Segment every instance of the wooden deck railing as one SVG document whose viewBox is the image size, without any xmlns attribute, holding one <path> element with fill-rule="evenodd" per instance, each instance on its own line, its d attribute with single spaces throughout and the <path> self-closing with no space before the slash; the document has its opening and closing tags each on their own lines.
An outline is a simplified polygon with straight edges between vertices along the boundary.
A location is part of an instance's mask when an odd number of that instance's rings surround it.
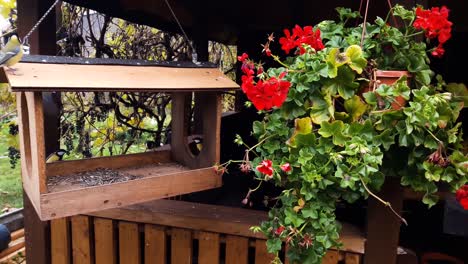
<svg viewBox="0 0 468 264">
<path fill-rule="evenodd" d="M 161 263 L 184 264 L 201 263 L 212 264 L 223 263 L 227 264 L 270 263 L 274 257 L 266 251 L 265 239 L 262 234 L 250 232 L 249 227 L 258 224 L 267 217 L 265 212 L 244 209 L 168 200 L 159 200 L 142 204 L 92 213 L 88 215 L 80 215 L 51 221 L 51 247 L 52 264 L 85 264 L 90 263 L 101 264 L 138 264 Z M 344 246 L 339 252 L 331 250 L 324 259 L 323 264 L 360 264 L 364 246 L 362 235 L 356 228 L 345 224 L 342 233 L 342 239 Z M 284 260 L 284 251 L 280 257 Z"/>
</svg>

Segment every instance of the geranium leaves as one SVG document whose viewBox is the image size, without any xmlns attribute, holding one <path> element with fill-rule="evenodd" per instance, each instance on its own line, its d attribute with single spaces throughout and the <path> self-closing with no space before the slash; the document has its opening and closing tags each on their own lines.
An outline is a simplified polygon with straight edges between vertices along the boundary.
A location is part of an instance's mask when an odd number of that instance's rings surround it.
<svg viewBox="0 0 468 264">
<path fill-rule="evenodd" d="M 353 46 L 348 47 L 345 52 L 346 56 L 350 59 L 349 63 L 349 67 L 359 74 L 361 74 L 363 70 L 363 68 L 365 68 L 367 64 L 367 60 L 363 57 L 363 53 L 361 48 L 360 47 L 356 45 L 351 45 Z"/>
<path fill-rule="evenodd" d="M 333 144 L 341 146 L 343 146 L 346 141 L 346 138 L 343 132 L 345 130 L 346 126 L 341 120 L 337 120 L 330 123 L 328 122 L 322 122 L 321 127 L 318 131 L 318 133 L 322 136 L 326 138 L 332 137 L 333 139 Z"/>
<path fill-rule="evenodd" d="M 345 101 L 344 106 L 349 116 L 350 116 L 352 121 L 356 121 L 366 112 L 367 106 L 361 99 L 361 98 L 355 95 L 350 99 Z"/>
</svg>

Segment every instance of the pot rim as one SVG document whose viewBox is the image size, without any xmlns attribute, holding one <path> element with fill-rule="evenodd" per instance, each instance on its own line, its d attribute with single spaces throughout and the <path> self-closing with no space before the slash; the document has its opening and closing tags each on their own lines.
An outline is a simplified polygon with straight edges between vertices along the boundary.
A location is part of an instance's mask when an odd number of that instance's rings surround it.
<svg viewBox="0 0 468 264">
<path fill-rule="evenodd" d="M 412 76 L 409 71 L 403 70 L 376 70 L 376 76 L 378 77 L 395 78 L 399 78 L 403 76 L 412 77 Z"/>
</svg>

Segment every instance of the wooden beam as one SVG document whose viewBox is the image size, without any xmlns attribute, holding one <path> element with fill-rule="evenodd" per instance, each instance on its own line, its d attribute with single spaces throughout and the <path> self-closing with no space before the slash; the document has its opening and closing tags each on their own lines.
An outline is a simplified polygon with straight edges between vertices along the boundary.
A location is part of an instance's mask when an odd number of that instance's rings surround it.
<svg viewBox="0 0 468 264">
<path fill-rule="evenodd" d="M 23 192 L 24 219 L 26 246 L 26 263 L 47 264 L 51 263 L 50 252 L 50 231 L 48 222 L 41 222 L 39 217 L 27 194 Z M 56 55 L 56 21 L 54 12 L 51 12 L 48 16 L 31 36 L 29 40 L 31 54 Z M 42 15 L 54 1 L 52 0 L 17 0 L 17 32 L 22 39 Z M 45 107 L 48 116 L 46 117 L 53 122 L 47 122 L 43 125 L 48 129 L 48 135 L 45 144 L 48 150 L 56 148 L 58 144 L 58 128 L 57 124 L 58 118 L 58 111 L 55 112 L 53 108 Z"/>
<path fill-rule="evenodd" d="M 399 242 L 400 227 L 401 221 L 384 205 L 370 196 L 368 201 L 367 222 L 367 239 L 365 245 L 365 249 L 364 264 L 371 264 L 377 263 L 381 264 L 395 264 L 397 259 L 397 250 Z M 383 199 L 391 203 L 392 206 L 397 213 L 401 214 L 403 203 L 403 189 L 398 179 L 388 179 L 384 184 L 381 191 L 378 195 Z"/>
</svg>

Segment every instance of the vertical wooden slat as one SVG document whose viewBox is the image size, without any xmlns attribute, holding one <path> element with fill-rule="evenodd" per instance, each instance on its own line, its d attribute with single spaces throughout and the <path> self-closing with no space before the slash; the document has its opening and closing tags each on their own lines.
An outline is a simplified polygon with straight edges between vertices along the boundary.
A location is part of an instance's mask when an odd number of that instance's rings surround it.
<svg viewBox="0 0 468 264">
<path fill-rule="evenodd" d="M 95 250 L 95 264 L 117 264 L 116 247 L 116 238 L 114 233 L 113 222 L 112 220 L 100 218 L 95 218 L 94 221 Z"/>
<path fill-rule="evenodd" d="M 72 238 L 73 264 L 85 264 L 92 263 L 91 253 L 90 228 L 89 218 L 86 216 L 79 215 L 71 217 Z"/>
<path fill-rule="evenodd" d="M 339 252 L 334 250 L 328 250 L 326 254 L 323 258 L 322 260 L 322 264 L 338 264 L 339 258 Z"/>
<path fill-rule="evenodd" d="M 119 246 L 120 264 L 140 264 L 141 260 L 140 251 L 140 242 L 138 228 L 138 224 L 134 223 L 125 222 L 121 221 L 119 224 Z"/>
<path fill-rule="evenodd" d="M 166 263 L 166 236 L 164 228 L 153 225 L 146 224 L 145 227 L 145 234 L 144 263 L 147 264 L 153 264 L 155 263 L 162 264 Z"/>
<path fill-rule="evenodd" d="M 192 239 L 191 232 L 188 230 L 175 228 L 171 230 L 171 263 L 184 264 L 192 264 Z"/>
<path fill-rule="evenodd" d="M 290 262 L 288 258 L 288 246 L 286 243 L 284 253 L 285 253 L 284 256 L 285 254 L 284 260 L 284 264 L 290 264 Z"/>
<path fill-rule="evenodd" d="M 71 260 L 70 247 L 70 236 L 67 218 L 59 218 L 61 219 L 51 220 L 51 258 L 52 264 L 69 264 Z"/>
<path fill-rule="evenodd" d="M 345 258 L 345 264 L 360 264 L 360 262 L 361 256 L 359 254 L 351 253 L 346 253 Z"/>
<path fill-rule="evenodd" d="M 227 236 L 226 237 L 226 264 L 247 264 L 248 262 L 248 238 L 236 236 L 229 235 Z"/>
<path fill-rule="evenodd" d="M 207 232 L 199 232 L 199 243 L 198 264 L 218 264 L 220 260 L 220 243 L 219 234 L 215 233 Z"/>
<path fill-rule="evenodd" d="M 270 264 L 275 258 L 275 256 L 267 251 L 266 242 L 265 240 L 257 239 L 255 242 L 255 264 Z"/>
</svg>

